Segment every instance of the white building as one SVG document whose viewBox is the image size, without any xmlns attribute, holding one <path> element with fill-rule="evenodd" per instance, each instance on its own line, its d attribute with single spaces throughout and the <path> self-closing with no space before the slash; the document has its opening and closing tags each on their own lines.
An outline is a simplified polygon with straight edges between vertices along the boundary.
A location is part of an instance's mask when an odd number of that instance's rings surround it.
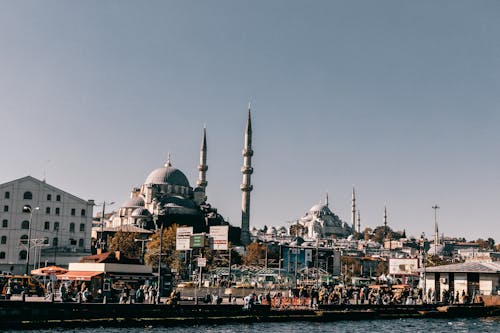
<svg viewBox="0 0 500 333">
<path fill-rule="evenodd" d="M 27 257 L 28 239 L 30 239 L 29 270 L 36 266 L 42 266 L 46 263 L 64 265 L 69 261 L 68 257 L 90 252 L 93 205 L 93 200 L 84 200 L 30 176 L 26 176 L 0 185 L 0 270 L 21 274 L 25 273 Z M 27 205 L 28 210 L 23 209 Z M 29 209 L 33 212 L 30 214 Z"/>
</svg>

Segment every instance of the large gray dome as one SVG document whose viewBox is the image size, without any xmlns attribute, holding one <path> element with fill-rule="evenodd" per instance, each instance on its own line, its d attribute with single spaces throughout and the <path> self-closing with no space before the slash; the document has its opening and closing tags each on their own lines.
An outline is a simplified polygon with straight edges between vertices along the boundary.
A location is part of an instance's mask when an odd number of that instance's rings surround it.
<svg viewBox="0 0 500 333">
<path fill-rule="evenodd" d="M 190 187 L 187 177 L 179 170 L 173 167 L 168 163 L 165 166 L 154 170 L 150 173 L 146 179 L 145 184 L 163 184 L 178 185 L 186 187 Z"/>
</svg>

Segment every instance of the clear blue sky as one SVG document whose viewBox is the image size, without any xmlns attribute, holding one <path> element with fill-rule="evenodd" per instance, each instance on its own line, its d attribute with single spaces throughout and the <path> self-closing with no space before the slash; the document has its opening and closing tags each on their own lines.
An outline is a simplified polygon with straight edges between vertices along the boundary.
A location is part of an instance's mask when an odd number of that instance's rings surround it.
<svg viewBox="0 0 500 333">
<path fill-rule="evenodd" d="M 208 199 L 232 224 L 240 225 L 242 145 L 248 101 L 252 102 L 255 150 L 251 218 L 251 226 L 280 225 L 300 217 L 329 193 L 331 210 L 350 223 L 352 185 L 356 187 L 362 227 L 382 225 L 383 207 L 387 205 L 389 226 L 415 236 L 433 234 L 434 212 L 431 207 L 437 202 L 439 230 L 448 236 L 463 236 L 469 239 L 493 237 L 500 243 L 500 1 L 350 1 L 45 1 L 0 1 L 0 149 L 3 155 L 0 171 L 0 182 L 6 182 L 29 174 L 72 193 L 89 200 L 125 202 L 132 187 L 141 185 L 151 170 L 163 165 L 170 151 L 173 165 L 183 171 L 195 186 L 202 128 L 206 123 L 208 136 Z"/>
</svg>

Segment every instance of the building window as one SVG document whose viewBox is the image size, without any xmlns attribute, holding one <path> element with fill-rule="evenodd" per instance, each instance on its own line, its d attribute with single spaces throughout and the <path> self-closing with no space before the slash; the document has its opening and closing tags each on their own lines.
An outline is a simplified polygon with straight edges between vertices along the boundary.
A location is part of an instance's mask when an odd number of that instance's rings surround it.
<svg viewBox="0 0 500 333">
<path fill-rule="evenodd" d="M 84 247 L 84 239 L 79 239 L 78 246 L 80 247 Z"/>
<path fill-rule="evenodd" d="M 3 228 L 7 228 L 8 226 L 8 220 L 6 219 L 5 218 L 2 222 L 2 226 Z"/>
<path fill-rule="evenodd" d="M 22 221 L 21 225 L 21 229 L 29 229 L 29 221 L 25 220 L 23 221 Z"/>
<path fill-rule="evenodd" d="M 6 253 L 4 252 L 0 252 L 0 259 L 5 259 L 6 255 Z"/>
<path fill-rule="evenodd" d="M 50 222 L 48 221 L 47 220 L 44 224 L 44 230 L 50 230 Z"/>
<path fill-rule="evenodd" d="M 23 250 L 19 252 L 19 260 L 22 261 L 22 260 L 26 260 L 27 254 L 26 250 Z"/>
<path fill-rule="evenodd" d="M 76 245 L 77 243 L 77 241 L 76 240 L 71 238 L 70 241 L 70 245 Z"/>
<path fill-rule="evenodd" d="M 69 231 L 71 232 L 75 232 L 75 223 L 70 223 L 70 226 Z"/>
<path fill-rule="evenodd" d="M 51 201 L 52 197 L 51 194 L 47 194 L 47 201 Z"/>
<path fill-rule="evenodd" d="M 4 198 L 6 199 L 10 199 L 10 191 L 9 193 L 8 191 L 4 193 Z"/>
<path fill-rule="evenodd" d="M 86 210 L 85 209 L 81 209 L 81 215 L 82 217 L 86 216 Z"/>
<path fill-rule="evenodd" d="M 9 206 L 8 205 L 4 205 L 3 211 L 6 212 L 10 211 L 9 210 Z"/>
<path fill-rule="evenodd" d="M 57 207 L 55 209 L 55 215 L 60 215 L 60 209 L 61 208 Z"/>
<path fill-rule="evenodd" d="M 61 196 L 60 195 L 56 195 L 56 201 L 61 201 Z"/>
<path fill-rule="evenodd" d="M 58 245 L 58 239 L 59 238 L 55 237 L 54 236 L 52 245 L 55 247 L 59 246 Z"/>
<path fill-rule="evenodd" d="M 85 225 L 86 224 L 82 223 L 80 225 L 80 232 L 84 232 L 85 230 Z"/>
<path fill-rule="evenodd" d="M 0 244 L 6 244 L 7 242 L 7 236 L 2 236 L 0 242 Z"/>
<path fill-rule="evenodd" d="M 59 230 L 59 222 L 54 222 L 54 229 L 52 230 L 57 231 Z"/>
<path fill-rule="evenodd" d="M 75 216 L 76 212 L 75 208 L 72 208 L 71 211 L 71 216 Z"/>
<path fill-rule="evenodd" d="M 33 197 L 32 192 L 28 191 L 26 191 L 25 193 L 24 191 L 23 198 L 25 200 L 32 200 Z"/>
<path fill-rule="evenodd" d="M 20 238 L 20 243 L 23 244 L 27 244 L 28 240 L 28 235 L 22 235 Z"/>
<path fill-rule="evenodd" d="M 50 207 L 46 207 L 46 214 L 49 215 L 51 211 Z"/>
<path fill-rule="evenodd" d="M 47 236 L 44 240 L 44 244 L 49 244 L 49 240 Z"/>
</svg>

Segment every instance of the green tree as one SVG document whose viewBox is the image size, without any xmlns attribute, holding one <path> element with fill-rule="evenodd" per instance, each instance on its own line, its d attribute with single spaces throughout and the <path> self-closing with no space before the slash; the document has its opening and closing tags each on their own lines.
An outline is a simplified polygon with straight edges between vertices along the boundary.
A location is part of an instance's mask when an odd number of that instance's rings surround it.
<svg viewBox="0 0 500 333">
<path fill-rule="evenodd" d="M 109 238 L 109 251 L 120 251 L 121 254 L 126 256 L 130 258 L 139 258 L 141 254 L 141 248 L 139 244 L 134 241 L 138 235 L 136 233 L 117 231 L 115 235 Z"/>
</svg>

